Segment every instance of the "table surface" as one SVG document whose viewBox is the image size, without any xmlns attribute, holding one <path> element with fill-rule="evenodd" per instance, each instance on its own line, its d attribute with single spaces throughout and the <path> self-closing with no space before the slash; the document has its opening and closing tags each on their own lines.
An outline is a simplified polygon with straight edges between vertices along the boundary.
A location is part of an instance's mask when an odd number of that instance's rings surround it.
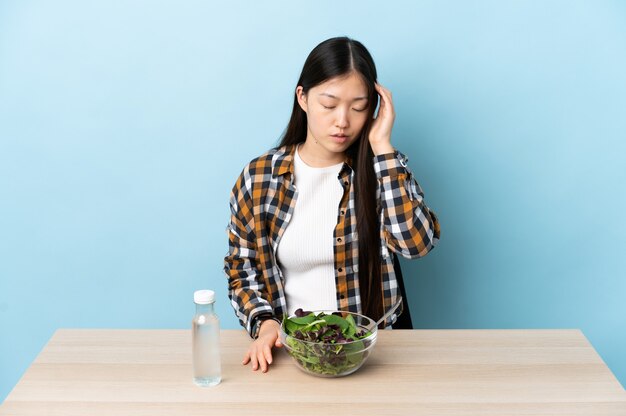
<svg viewBox="0 0 626 416">
<path fill-rule="evenodd" d="M 216 387 L 200 388 L 192 383 L 190 330 L 142 330 L 62 329 L 57 331 L 0 407 L 0 415 L 230 415 L 317 415 L 330 413 L 339 416 L 370 414 L 377 415 L 626 415 L 626 392 L 579 330 L 380 330 L 377 344 L 367 363 L 357 373 L 341 378 L 318 378 L 301 372 L 282 348 L 275 353 L 275 360 L 267 373 L 255 372 L 240 363 L 250 340 L 244 330 L 222 330 L 221 337 L 223 382 Z"/>
</svg>

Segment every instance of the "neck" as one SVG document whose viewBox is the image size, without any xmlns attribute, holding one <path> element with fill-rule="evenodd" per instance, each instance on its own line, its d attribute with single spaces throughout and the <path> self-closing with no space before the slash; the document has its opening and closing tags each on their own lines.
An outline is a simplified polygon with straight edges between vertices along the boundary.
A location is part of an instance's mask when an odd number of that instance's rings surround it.
<svg viewBox="0 0 626 416">
<path fill-rule="evenodd" d="M 326 167 L 335 165 L 345 161 L 345 153 L 329 152 L 320 145 L 315 143 L 315 138 L 307 137 L 306 141 L 300 144 L 298 148 L 299 155 L 306 164 L 312 167 Z"/>
<path fill-rule="evenodd" d="M 196 314 L 200 315 L 203 314 L 212 314 L 213 312 L 213 308 L 214 304 L 212 303 L 208 303 L 210 304 L 196 304 Z"/>
</svg>

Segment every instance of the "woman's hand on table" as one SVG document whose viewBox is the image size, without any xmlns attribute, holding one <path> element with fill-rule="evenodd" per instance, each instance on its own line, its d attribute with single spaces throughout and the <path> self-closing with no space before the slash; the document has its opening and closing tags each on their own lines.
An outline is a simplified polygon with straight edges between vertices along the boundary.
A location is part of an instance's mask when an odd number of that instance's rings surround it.
<svg viewBox="0 0 626 416">
<path fill-rule="evenodd" d="M 263 372 L 267 372 L 269 366 L 272 362 L 272 347 L 282 347 L 282 343 L 280 339 L 280 324 L 274 320 L 270 319 L 262 322 L 258 338 L 253 341 L 245 355 L 242 364 L 245 365 L 252 361 L 252 370 L 257 371 L 260 367 Z"/>
</svg>

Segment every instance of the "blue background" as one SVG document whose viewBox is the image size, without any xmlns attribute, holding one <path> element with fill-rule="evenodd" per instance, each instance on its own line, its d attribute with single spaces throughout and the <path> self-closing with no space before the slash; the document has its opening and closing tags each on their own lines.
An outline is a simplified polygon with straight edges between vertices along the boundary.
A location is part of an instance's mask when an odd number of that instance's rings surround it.
<svg viewBox="0 0 626 416">
<path fill-rule="evenodd" d="M 239 327 L 228 300 L 222 262 L 227 249 L 228 194 L 244 163 L 273 146 L 286 125 L 299 72 L 310 49 L 329 37 L 347 35 L 363 42 L 376 59 L 380 83 L 392 91 L 397 114 L 392 141 L 405 154 L 442 225 L 441 244 L 423 260 L 403 262 L 414 320 L 417 328 L 581 328 L 622 384 L 626 384 L 626 254 L 626 143 L 626 5 L 616 1 L 422 2 L 390 3 L 354 1 L 276 2 L 78 1 L 2 1 L 0 9 L 0 400 L 5 398 L 57 327 L 188 328 L 193 311 L 192 292 L 199 288 L 214 288 L 224 329 Z"/>
</svg>

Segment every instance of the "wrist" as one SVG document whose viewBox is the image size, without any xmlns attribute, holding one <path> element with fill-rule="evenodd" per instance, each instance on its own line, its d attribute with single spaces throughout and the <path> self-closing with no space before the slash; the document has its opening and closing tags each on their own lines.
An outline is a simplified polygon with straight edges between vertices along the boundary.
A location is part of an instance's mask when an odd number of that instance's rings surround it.
<svg viewBox="0 0 626 416">
<path fill-rule="evenodd" d="M 393 146 L 388 142 L 384 142 L 386 143 L 376 144 L 371 144 L 371 147 L 373 152 L 375 156 L 382 155 L 380 154 L 394 153 L 395 150 Z"/>
<path fill-rule="evenodd" d="M 259 336 L 261 332 L 261 328 L 266 321 L 274 321 L 279 323 L 278 319 L 271 313 L 263 313 L 259 315 L 254 318 L 253 331 L 252 336 L 255 340 Z M 266 327 L 268 326 L 263 326 Z"/>
<path fill-rule="evenodd" d="M 261 334 L 266 331 L 270 328 L 276 329 L 279 328 L 280 324 L 275 318 L 271 318 L 263 321 L 260 324 L 259 334 Z"/>
</svg>

